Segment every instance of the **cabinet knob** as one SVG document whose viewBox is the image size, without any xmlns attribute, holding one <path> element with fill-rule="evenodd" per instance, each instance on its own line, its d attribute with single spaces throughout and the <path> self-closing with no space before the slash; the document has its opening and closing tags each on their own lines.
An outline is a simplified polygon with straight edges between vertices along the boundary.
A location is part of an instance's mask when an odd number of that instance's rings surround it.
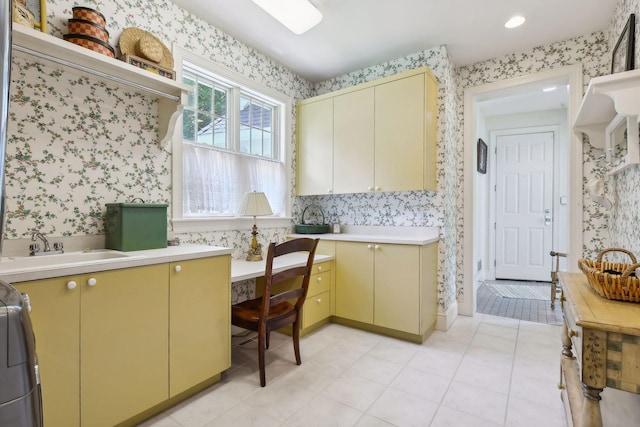
<svg viewBox="0 0 640 427">
<path fill-rule="evenodd" d="M 367 189 L 369 190 L 367 191 L 373 191 L 374 188 L 371 186 L 370 185 Z"/>
<path fill-rule="evenodd" d="M 570 328 L 568 330 L 568 336 L 571 337 L 577 337 L 579 335 L 578 332 Z"/>
<path fill-rule="evenodd" d="M 328 188 L 327 191 L 327 193 L 332 193 L 332 189 Z"/>
<path fill-rule="evenodd" d="M 317 282 L 321 282 L 322 280 L 321 276 L 320 278 L 319 276 L 317 279 Z"/>
<path fill-rule="evenodd" d="M 373 247 L 373 245 L 369 244 L 367 246 L 368 249 L 372 249 Z"/>
<path fill-rule="evenodd" d="M 375 250 L 379 250 L 380 248 L 380 246 L 376 244 L 374 247 Z"/>
<path fill-rule="evenodd" d="M 322 271 L 322 266 L 318 266 L 317 269 L 318 271 Z"/>
<path fill-rule="evenodd" d="M 88 278 L 87 284 L 92 287 L 96 285 L 97 284 L 97 280 L 94 278 L 90 278 L 89 280 Z"/>
<path fill-rule="evenodd" d="M 320 299 L 319 297 L 316 301 L 318 302 L 316 303 L 321 303 L 322 301 L 321 297 Z"/>
<path fill-rule="evenodd" d="M 66 286 L 68 290 L 72 290 L 76 288 L 77 287 L 77 283 L 74 281 L 70 281 L 68 282 L 67 282 Z"/>
<path fill-rule="evenodd" d="M 181 267 L 180 265 L 176 265 L 174 268 L 175 272 L 179 272 L 181 271 Z"/>
<path fill-rule="evenodd" d="M 380 191 L 381 190 L 380 186 L 376 186 L 375 189 L 375 191 Z"/>
</svg>

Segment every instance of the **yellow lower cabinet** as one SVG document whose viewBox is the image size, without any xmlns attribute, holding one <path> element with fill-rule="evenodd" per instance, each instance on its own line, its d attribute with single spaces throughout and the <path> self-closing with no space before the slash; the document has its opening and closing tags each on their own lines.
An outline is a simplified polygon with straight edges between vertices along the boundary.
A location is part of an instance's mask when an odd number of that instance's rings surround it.
<svg viewBox="0 0 640 427">
<path fill-rule="evenodd" d="M 157 265 L 101 272 L 81 277 L 81 422 L 84 427 L 113 426 L 169 398 L 167 373 L 168 369 L 169 280 L 166 263 Z"/>
<path fill-rule="evenodd" d="M 326 319 L 331 315 L 330 310 L 331 295 L 329 291 L 306 298 L 302 315 L 302 322 L 301 329 L 306 329 Z"/>
<path fill-rule="evenodd" d="M 337 241 L 336 245 L 335 272 L 336 281 L 335 314 L 339 317 L 373 325 L 374 317 L 373 309 L 374 305 L 374 254 L 372 244 L 356 242 Z"/>
<path fill-rule="evenodd" d="M 80 425 L 80 291 L 79 286 L 80 276 L 56 278 L 13 284 L 17 290 L 30 296 L 32 308 L 30 315 L 36 338 L 36 349 L 38 358 L 42 391 L 44 425 L 54 427 L 76 427 Z"/>
<path fill-rule="evenodd" d="M 375 244 L 375 274 L 374 325 L 414 334 L 420 333 L 420 290 L 419 286 L 420 276 L 420 247 L 409 245 Z"/>
<path fill-rule="evenodd" d="M 170 393 L 172 397 L 220 373 L 231 365 L 230 320 L 230 256 L 219 256 L 210 258 L 173 262 L 170 267 Z"/>
<path fill-rule="evenodd" d="M 414 245 L 351 242 L 339 241 L 336 245 L 335 272 L 335 315 L 340 318 L 361 323 L 374 329 L 378 327 L 387 334 L 390 330 L 399 332 L 398 336 L 414 341 L 423 341 L 435 325 L 437 301 L 437 243 L 422 246 Z"/>
</svg>

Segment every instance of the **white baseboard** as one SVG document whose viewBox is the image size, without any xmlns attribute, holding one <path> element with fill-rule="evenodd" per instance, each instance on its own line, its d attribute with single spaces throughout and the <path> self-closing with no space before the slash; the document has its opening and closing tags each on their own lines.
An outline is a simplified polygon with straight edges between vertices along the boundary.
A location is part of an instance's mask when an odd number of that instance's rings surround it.
<svg viewBox="0 0 640 427">
<path fill-rule="evenodd" d="M 447 331 L 457 317 L 458 315 L 458 306 L 457 301 L 454 301 L 452 305 L 447 309 L 446 313 L 438 313 L 436 323 L 436 330 Z"/>
</svg>

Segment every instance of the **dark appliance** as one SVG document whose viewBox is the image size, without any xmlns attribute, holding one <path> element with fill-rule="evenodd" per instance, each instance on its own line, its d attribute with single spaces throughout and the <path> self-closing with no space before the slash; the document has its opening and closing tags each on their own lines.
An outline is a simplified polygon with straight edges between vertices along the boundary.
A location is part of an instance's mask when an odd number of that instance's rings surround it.
<svg viewBox="0 0 640 427">
<path fill-rule="evenodd" d="M 5 282 L 0 281 L 0 426 L 23 427 L 42 427 L 41 394 L 37 360 L 35 349 L 35 340 L 28 311 L 29 307 L 28 297 L 23 295 L 14 288 Z"/>
</svg>

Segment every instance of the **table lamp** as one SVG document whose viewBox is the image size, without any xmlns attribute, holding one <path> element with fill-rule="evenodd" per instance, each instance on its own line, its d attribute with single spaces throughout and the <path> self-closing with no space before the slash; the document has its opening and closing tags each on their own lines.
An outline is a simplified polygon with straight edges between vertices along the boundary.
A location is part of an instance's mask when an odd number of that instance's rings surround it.
<svg viewBox="0 0 640 427">
<path fill-rule="evenodd" d="M 272 215 L 273 213 L 265 194 L 262 192 L 254 192 L 245 193 L 239 212 L 239 215 L 244 216 L 254 216 L 254 223 L 252 231 L 252 235 L 253 235 L 250 249 L 248 251 L 247 261 L 262 261 L 262 246 L 257 241 L 257 235 L 256 216 Z"/>
</svg>

